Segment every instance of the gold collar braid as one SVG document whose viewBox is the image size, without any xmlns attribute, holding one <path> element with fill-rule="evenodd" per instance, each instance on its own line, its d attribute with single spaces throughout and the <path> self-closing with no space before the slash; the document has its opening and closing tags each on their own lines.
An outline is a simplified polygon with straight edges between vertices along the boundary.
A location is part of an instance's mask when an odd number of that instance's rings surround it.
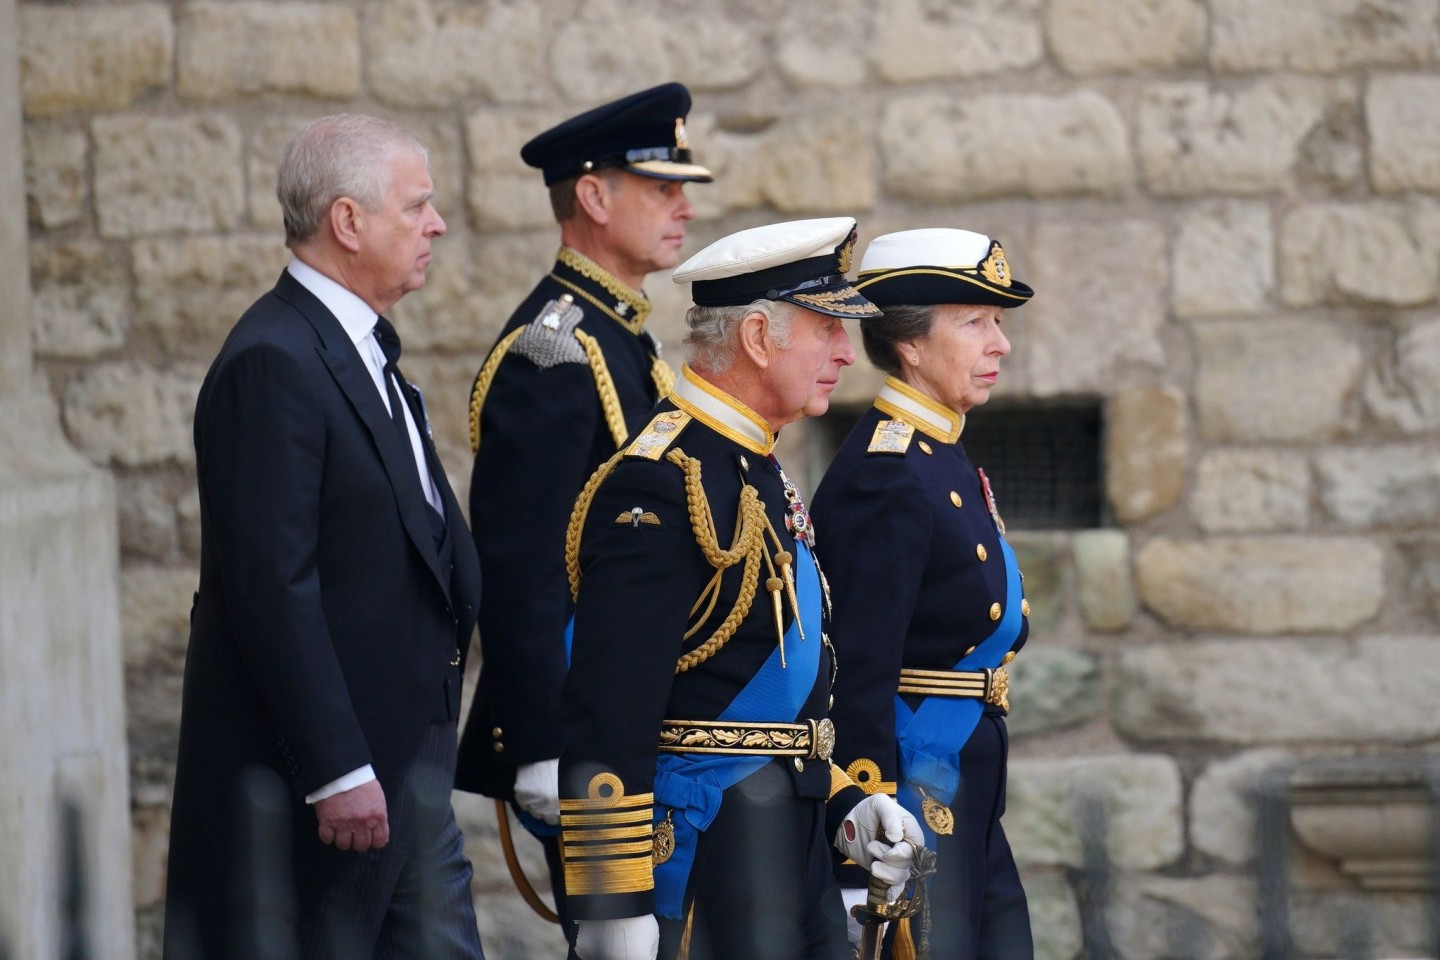
<svg viewBox="0 0 1440 960">
<path fill-rule="evenodd" d="M 562 246 L 557 253 L 555 260 L 603 288 L 613 298 L 615 305 L 624 304 L 629 307 L 629 316 L 624 315 L 589 292 L 567 281 L 552 271 L 552 278 L 583 298 L 631 332 L 638 335 L 645 325 L 651 310 L 651 303 L 643 293 L 628 286 L 589 258 L 566 246 Z"/>
</svg>

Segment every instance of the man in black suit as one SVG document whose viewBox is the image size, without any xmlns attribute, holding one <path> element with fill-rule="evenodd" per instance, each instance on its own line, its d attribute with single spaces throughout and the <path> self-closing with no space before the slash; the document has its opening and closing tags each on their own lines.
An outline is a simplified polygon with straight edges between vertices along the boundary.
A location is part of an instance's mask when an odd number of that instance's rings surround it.
<svg viewBox="0 0 1440 960">
<path fill-rule="evenodd" d="M 410 133 L 377 118 L 343 114 L 315 121 L 295 136 L 281 161 L 277 187 L 293 259 L 275 286 L 241 317 L 215 359 L 198 398 L 194 430 L 202 526 L 200 585 L 192 612 L 172 821 L 165 933 L 166 958 L 253 956 L 297 940 L 301 957 L 483 958 L 468 888 L 471 874 L 449 801 L 463 664 L 478 606 L 480 575 L 474 547 L 433 447 L 420 393 L 398 373 L 399 339 L 382 313 L 424 283 L 432 242 L 446 227 L 433 205 L 427 151 Z M 252 828 L 267 788 L 289 820 L 289 840 L 268 876 L 254 876 L 254 865 L 277 847 L 273 830 Z M 293 885 L 295 913 L 274 892 Z"/>
</svg>

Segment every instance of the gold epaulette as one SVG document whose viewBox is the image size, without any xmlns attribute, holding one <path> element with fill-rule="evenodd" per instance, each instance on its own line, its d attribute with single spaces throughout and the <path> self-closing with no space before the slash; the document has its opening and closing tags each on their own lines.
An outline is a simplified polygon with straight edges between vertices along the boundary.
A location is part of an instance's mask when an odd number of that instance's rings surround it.
<svg viewBox="0 0 1440 960">
<path fill-rule="evenodd" d="M 648 792 L 627 797 L 622 780 L 613 773 L 595 774 L 588 785 L 586 799 L 560 799 L 562 852 L 567 893 L 580 896 L 586 895 L 643 892 L 653 889 L 654 830 L 652 826 L 653 794 Z"/>
<path fill-rule="evenodd" d="M 867 453 L 906 454 L 916 430 L 915 426 L 905 421 L 892 419 L 880 421 L 876 424 Z"/>
<path fill-rule="evenodd" d="M 657 414 L 625 449 L 624 456 L 658 461 L 693 418 L 690 414 L 680 410 L 672 410 Z"/>
</svg>

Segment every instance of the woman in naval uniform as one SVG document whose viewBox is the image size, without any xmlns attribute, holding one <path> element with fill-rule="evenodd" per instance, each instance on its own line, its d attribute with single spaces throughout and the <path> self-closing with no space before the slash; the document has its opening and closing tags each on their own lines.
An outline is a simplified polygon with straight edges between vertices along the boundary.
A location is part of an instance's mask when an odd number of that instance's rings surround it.
<svg viewBox="0 0 1440 960">
<path fill-rule="evenodd" d="M 1026 640 L 1029 609 L 986 474 L 971 463 L 960 440 L 967 411 L 988 399 L 1010 345 L 1000 327 L 1006 309 L 1024 304 L 1034 292 L 1012 277 L 998 241 L 959 229 L 920 229 L 875 238 L 863 257 L 857 286 L 884 314 L 862 322 L 863 345 L 872 363 L 888 375 L 872 407 L 851 431 L 817 490 L 812 509 L 822 536 L 815 547 L 828 575 L 834 603 L 832 637 L 838 666 L 832 714 L 837 734 L 836 760 L 868 793 L 890 793 L 922 821 L 928 847 L 938 851 L 938 873 L 930 880 L 929 914 L 902 923 L 890 934 L 892 957 L 909 957 L 923 935 L 935 960 L 1025 960 L 1034 956 L 1027 904 L 1003 826 L 1007 755 L 1005 666 Z M 865 878 L 851 866 L 839 870 L 848 906 L 863 899 Z"/>
</svg>

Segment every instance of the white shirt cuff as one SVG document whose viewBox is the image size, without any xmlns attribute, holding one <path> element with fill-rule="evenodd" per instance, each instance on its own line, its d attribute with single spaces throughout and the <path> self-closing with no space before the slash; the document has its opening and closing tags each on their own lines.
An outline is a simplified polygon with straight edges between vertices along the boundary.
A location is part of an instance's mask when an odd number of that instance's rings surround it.
<svg viewBox="0 0 1440 960">
<path fill-rule="evenodd" d="M 373 768 L 369 763 L 321 787 L 305 797 L 305 802 L 312 805 L 320 801 L 343 792 L 350 790 L 376 779 Z"/>
</svg>

